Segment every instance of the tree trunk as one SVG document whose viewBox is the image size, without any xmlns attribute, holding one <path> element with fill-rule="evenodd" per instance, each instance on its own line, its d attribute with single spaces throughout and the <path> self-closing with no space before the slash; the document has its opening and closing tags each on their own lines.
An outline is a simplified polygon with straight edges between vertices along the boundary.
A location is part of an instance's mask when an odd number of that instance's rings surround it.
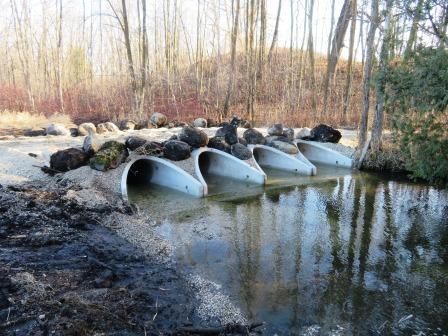
<svg viewBox="0 0 448 336">
<path fill-rule="evenodd" d="M 272 56 L 273 51 L 276 45 L 278 37 L 278 33 L 280 14 L 281 12 L 282 0 L 279 0 L 279 2 L 276 19 L 275 27 L 274 31 L 271 45 L 269 50 L 268 57 L 268 62 L 271 62 Z"/>
<path fill-rule="evenodd" d="M 406 59 L 408 58 L 411 51 L 413 50 L 415 42 L 417 35 L 418 28 L 418 24 L 421 19 L 422 14 L 423 0 L 418 0 L 418 2 L 413 16 L 411 29 L 409 35 L 409 36 L 404 54 L 404 58 Z"/>
<path fill-rule="evenodd" d="M 378 0 L 372 0 L 371 5 L 371 19 L 370 26 L 367 39 L 367 44 L 366 57 L 364 69 L 363 92 L 363 106 L 360 123 L 359 129 L 358 142 L 358 149 L 363 148 L 367 138 L 368 115 L 369 113 L 370 88 L 371 76 L 372 72 L 373 64 L 375 41 L 375 35 L 378 25 Z"/>
<path fill-rule="evenodd" d="M 379 71 L 376 82 L 376 94 L 377 100 L 373 124 L 371 142 L 371 147 L 372 151 L 377 151 L 381 146 L 381 140 L 383 127 L 384 115 L 385 91 L 386 79 L 389 63 L 389 55 L 391 47 L 392 29 L 391 21 L 393 0 L 387 0 L 386 4 L 385 19 L 385 25 L 382 45 L 380 53 L 380 58 Z"/>
<path fill-rule="evenodd" d="M 314 49 L 313 42 L 313 34 L 312 30 L 313 20 L 313 16 L 314 6 L 315 0 L 310 0 L 309 8 L 308 21 L 308 51 L 310 63 L 310 71 L 312 98 L 312 108 L 315 115 L 317 105 L 316 102 L 316 97 L 315 88 L 316 90 L 315 69 Z"/>
<path fill-rule="evenodd" d="M 235 74 L 236 52 L 236 45 L 238 33 L 239 20 L 240 6 L 240 0 L 236 0 L 236 7 L 233 24 L 232 28 L 231 41 L 231 54 L 230 71 L 227 88 L 226 96 L 224 104 L 223 113 L 223 117 L 227 117 L 229 110 L 230 106 L 230 102 L 234 80 Z M 232 8 L 233 10 L 233 3 Z"/>
<path fill-rule="evenodd" d="M 357 0 L 352 0 L 352 14 L 350 31 L 349 52 L 347 64 L 347 72 L 344 90 L 343 119 L 345 123 L 349 120 L 347 118 L 350 101 L 352 81 L 353 75 L 352 76 L 353 66 L 354 44 L 356 30 L 357 10 Z"/>
<path fill-rule="evenodd" d="M 332 45 L 330 54 L 330 58 L 328 59 L 327 68 L 324 84 L 324 101 L 322 115 L 327 115 L 328 94 L 330 85 L 333 80 L 335 73 L 336 67 L 340 54 L 348 25 L 350 21 L 352 14 L 352 0 L 345 0 L 339 16 L 334 36 L 332 41 Z"/>
</svg>

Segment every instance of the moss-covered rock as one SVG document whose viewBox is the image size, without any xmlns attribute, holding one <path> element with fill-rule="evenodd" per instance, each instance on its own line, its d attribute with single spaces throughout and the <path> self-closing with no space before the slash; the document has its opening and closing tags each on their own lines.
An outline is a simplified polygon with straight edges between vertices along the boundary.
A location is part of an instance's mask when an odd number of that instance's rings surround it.
<svg viewBox="0 0 448 336">
<path fill-rule="evenodd" d="M 90 160 L 90 167 L 97 170 L 101 171 L 105 171 L 111 169 L 117 168 L 119 165 L 125 161 L 128 155 L 128 151 L 123 143 L 115 141 L 108 141 L 102 145 L 100 149 Z"/>
</svg>

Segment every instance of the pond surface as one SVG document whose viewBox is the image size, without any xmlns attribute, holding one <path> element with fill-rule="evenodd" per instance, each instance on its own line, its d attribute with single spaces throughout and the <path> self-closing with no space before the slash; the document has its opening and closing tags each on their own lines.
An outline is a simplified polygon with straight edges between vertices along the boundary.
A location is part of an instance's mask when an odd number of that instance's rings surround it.
<svg viewBox="0 0 448 336">
<path fill-rule="evenodd" d="M 130 190 L 131 199 L 157 219 L 159 232 L 176 246 L 176 252 L 179 263 L 188 272 L 199 273 L 202 277 L 220 284 L 222 288 L 252 321 L 266 321 L 265 334 L 348 335 L 413 335 L 448 335 L 448 192 L 425 185 L 390 179 L 367 173 L 358 173 L 326 167 L 318 167 L 319 177 L 297 177 L 276 171 L 268 171 L 269 180 L 266 187 L 244 185 L 214 177 L 208 177 L 213 195 L 204 199 L 195 199 L 160 188 Z"/>
</svg>

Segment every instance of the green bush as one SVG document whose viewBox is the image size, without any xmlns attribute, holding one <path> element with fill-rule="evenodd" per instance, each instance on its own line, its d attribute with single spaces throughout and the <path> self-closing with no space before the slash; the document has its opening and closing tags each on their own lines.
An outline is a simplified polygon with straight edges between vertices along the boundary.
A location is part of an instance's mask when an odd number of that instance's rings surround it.
<svg viewBox="0 0 448 336">
<path fill-rule="evenodd" d="M 392 127 L 398 140 L 405 159 L 405 165 L 415 178 L 422 178 L 431 182 L 448 181 L 448 53 L 445 49 L 420 48 L 412 54 L 408 60 L 391 67 L 388 76 L 388 91 L 387 108 L 392 114 Z"/>
</svg>

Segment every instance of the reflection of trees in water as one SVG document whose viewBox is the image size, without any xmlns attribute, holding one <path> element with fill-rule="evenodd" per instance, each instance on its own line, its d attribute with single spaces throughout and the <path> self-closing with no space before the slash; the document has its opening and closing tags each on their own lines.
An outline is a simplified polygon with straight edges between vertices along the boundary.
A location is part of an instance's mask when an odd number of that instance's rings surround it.
<svg viewBox="0 0 448 336">
<path fill-rule="evenodd" d="M 239 284 L 241 298 L 245 304 L 245 308 L 249 318 L 253 318 L 253 311 L 254 301 L 257 296 L 256 289 L 257 279 L 261 265 L 260 264 L 261 229 L 261 200 L 257 197 L 246 204 L 241 204 L 237 206 L 233 206 L 229 212 L 231 216 L 232 228 L 232 235 L 231 240 L 236 258 L 236 270 L 230 270 L 236 277 Z"/>
</svg>

